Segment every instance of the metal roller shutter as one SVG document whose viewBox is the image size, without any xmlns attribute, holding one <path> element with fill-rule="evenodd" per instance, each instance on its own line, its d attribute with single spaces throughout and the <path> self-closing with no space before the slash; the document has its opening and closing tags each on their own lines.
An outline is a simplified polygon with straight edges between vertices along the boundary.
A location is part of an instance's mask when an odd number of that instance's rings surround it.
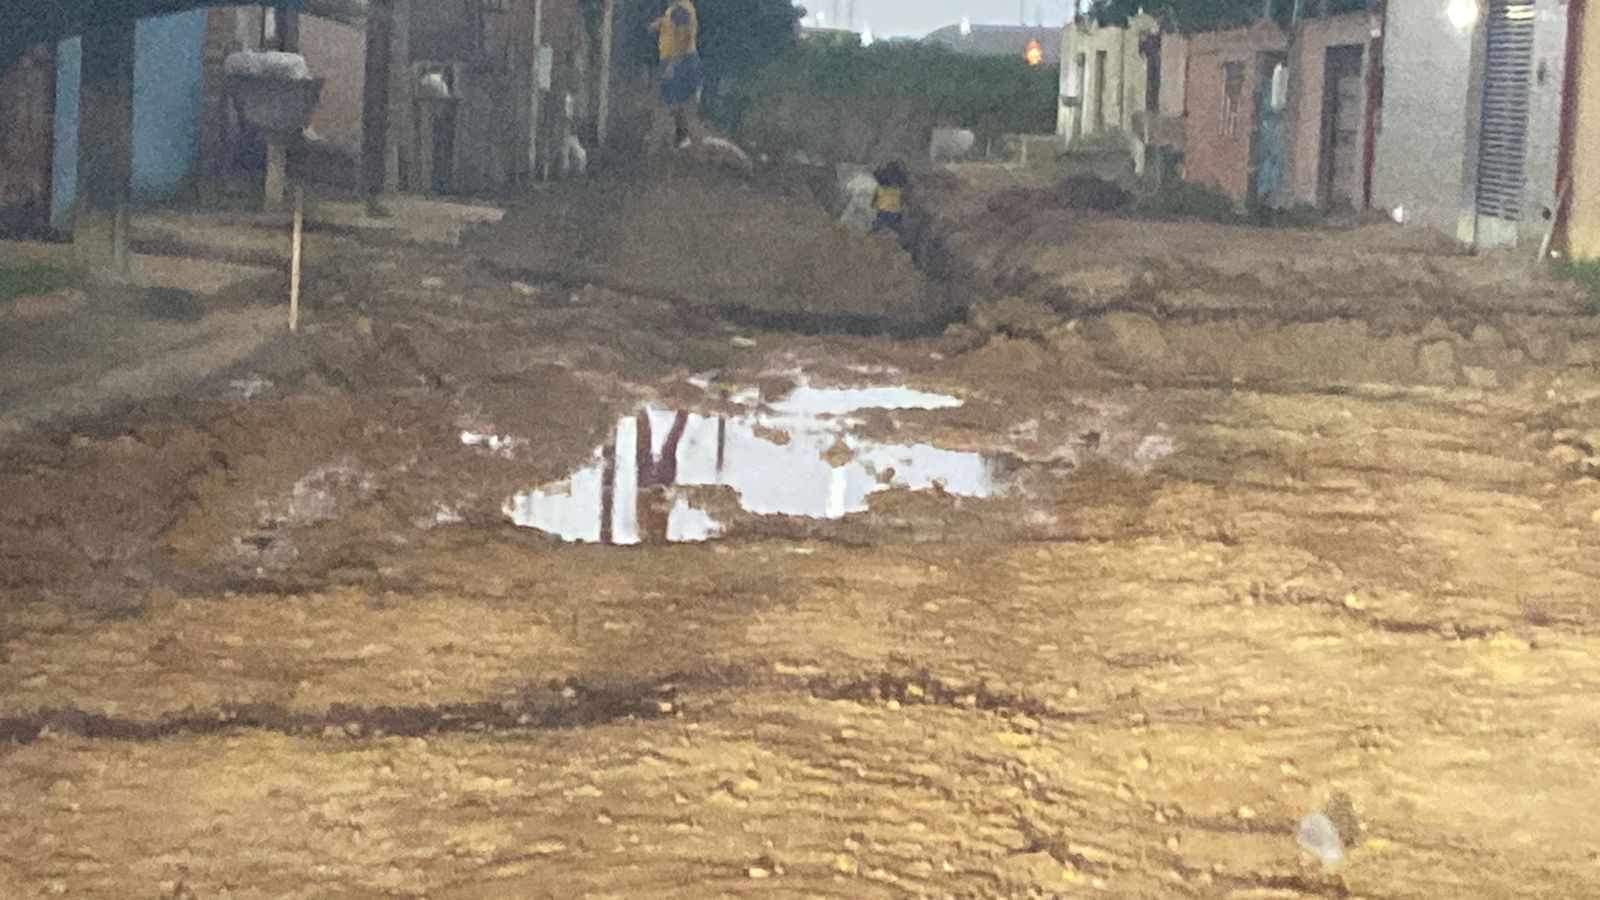
<svg viewBox="0 0 1600 900">
<path fill-rule="evenodd" d="M 1479 214 L 1517 222 L 1522 216 L 1531 89 L 1534 77 L 1535 0 L 1489 0 L 1486 30 L 1487 40 L 1478 168 L 1476 209 Z"/>
</svg>

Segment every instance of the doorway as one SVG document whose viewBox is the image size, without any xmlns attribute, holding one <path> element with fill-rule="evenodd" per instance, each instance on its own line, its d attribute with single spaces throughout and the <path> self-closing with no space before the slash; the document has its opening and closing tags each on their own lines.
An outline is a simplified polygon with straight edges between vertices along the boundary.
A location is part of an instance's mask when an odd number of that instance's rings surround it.
<svg viewBox="0 0 1600 900">
<path fill-rule="evenodd" d="M 1319 169 L 1319 201 L 1322 206 L 1354 209 L 1360 207 L 1363 193 L 1363 142 L 1362 138 L 1364 83 L 1363 74 L 1364 48 L 1360 45 L 1331 46 L 1326 52 Z"/>
<path fill-rule="evenodd" d="M 1283 181 L 1286 134 L 1285 110 L 1287 99 L 1287 54 L 1278 52 L 1256 54 L 1256 87 L 1254 99 L 1254 119 L 1250 142 L 1247 205 L 1253 208 L 1269 206 L 1277 202 Z"/>
</svg>

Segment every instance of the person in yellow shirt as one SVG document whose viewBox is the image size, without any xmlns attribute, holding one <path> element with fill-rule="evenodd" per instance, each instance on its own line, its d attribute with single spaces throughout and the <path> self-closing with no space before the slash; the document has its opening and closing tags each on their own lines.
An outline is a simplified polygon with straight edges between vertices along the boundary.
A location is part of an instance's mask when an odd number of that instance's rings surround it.
<svg viewBox="0 0 1600 900">
<path fill-rule="evenodd" d="M 904 193 L 909 186 L 909 179 L 903 164 L 898 160 L 892 160 L 874 173 L 879 185 L 874 194 L 872 205 L 876 215 L 872 230 L 876 232 L 890 230 L 902 235 L 904 200 Z"/>
<path fill-rule="evenodd" d="M 675 129 L 675 143 L 680 149 L 688 147 L 695 135 L 694 108 L 703 82 L 703 69 L 698 52 L 698 15 L 692 0 L 670 0 L 662 16 L 652 22 L 650 28 L 656 35 L 661 67 L 661 94 L 664 105 L 671 114 Z"/>
</svg>

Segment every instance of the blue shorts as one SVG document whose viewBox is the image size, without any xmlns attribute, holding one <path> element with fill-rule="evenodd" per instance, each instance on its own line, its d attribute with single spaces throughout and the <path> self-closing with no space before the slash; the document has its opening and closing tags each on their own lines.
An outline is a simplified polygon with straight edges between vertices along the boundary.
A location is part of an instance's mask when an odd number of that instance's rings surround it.
<svg viewBox="0 0 1600 900">
<path fill-rule="evenodd" d="M 699 55 L 690 55 L 679 59 L 671 65 L 672 76 L 666 77 L 667 66 L 663 65 L 663 75 L 661 89 L 662 100 L 669 107 L 681 106 L 693 100 L 703 81 L 703 69 Z"/>
</svg>

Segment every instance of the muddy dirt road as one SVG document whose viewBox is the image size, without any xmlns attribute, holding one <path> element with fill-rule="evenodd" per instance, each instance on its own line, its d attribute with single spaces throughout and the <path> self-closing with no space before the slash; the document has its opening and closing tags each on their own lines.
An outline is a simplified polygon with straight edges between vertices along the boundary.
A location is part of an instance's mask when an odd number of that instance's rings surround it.
<svg viewBox="0 0 1600 900">
<path fill-rule="evenodd" d="M 1593 825 L 1600 741 L 1600 329 L 1566 290 L 1505 266 L 1397 245 L 1394 234 L 1257 232 L 1086 217 L 1036 196 L 957 184 L 945 195 L 939 237 L 993 296 L 947 332 L 913 339 L 755 331 L 695 305 L 518 280 L 476 252 L 373 247 L 316 273 L 306 332 L 191 396 L 19 435 L 0 451 L 0 897 L 631 897 L 792 896 L 1452 898 L 1600 896 L 1600 833 Z M 1296 845 L 1297 822 L 1317 810 L 1339 830 L 1340 861 L 1327 866 Z M 516 234 L 487 236 L 498 258 Z"/>
</svg>

